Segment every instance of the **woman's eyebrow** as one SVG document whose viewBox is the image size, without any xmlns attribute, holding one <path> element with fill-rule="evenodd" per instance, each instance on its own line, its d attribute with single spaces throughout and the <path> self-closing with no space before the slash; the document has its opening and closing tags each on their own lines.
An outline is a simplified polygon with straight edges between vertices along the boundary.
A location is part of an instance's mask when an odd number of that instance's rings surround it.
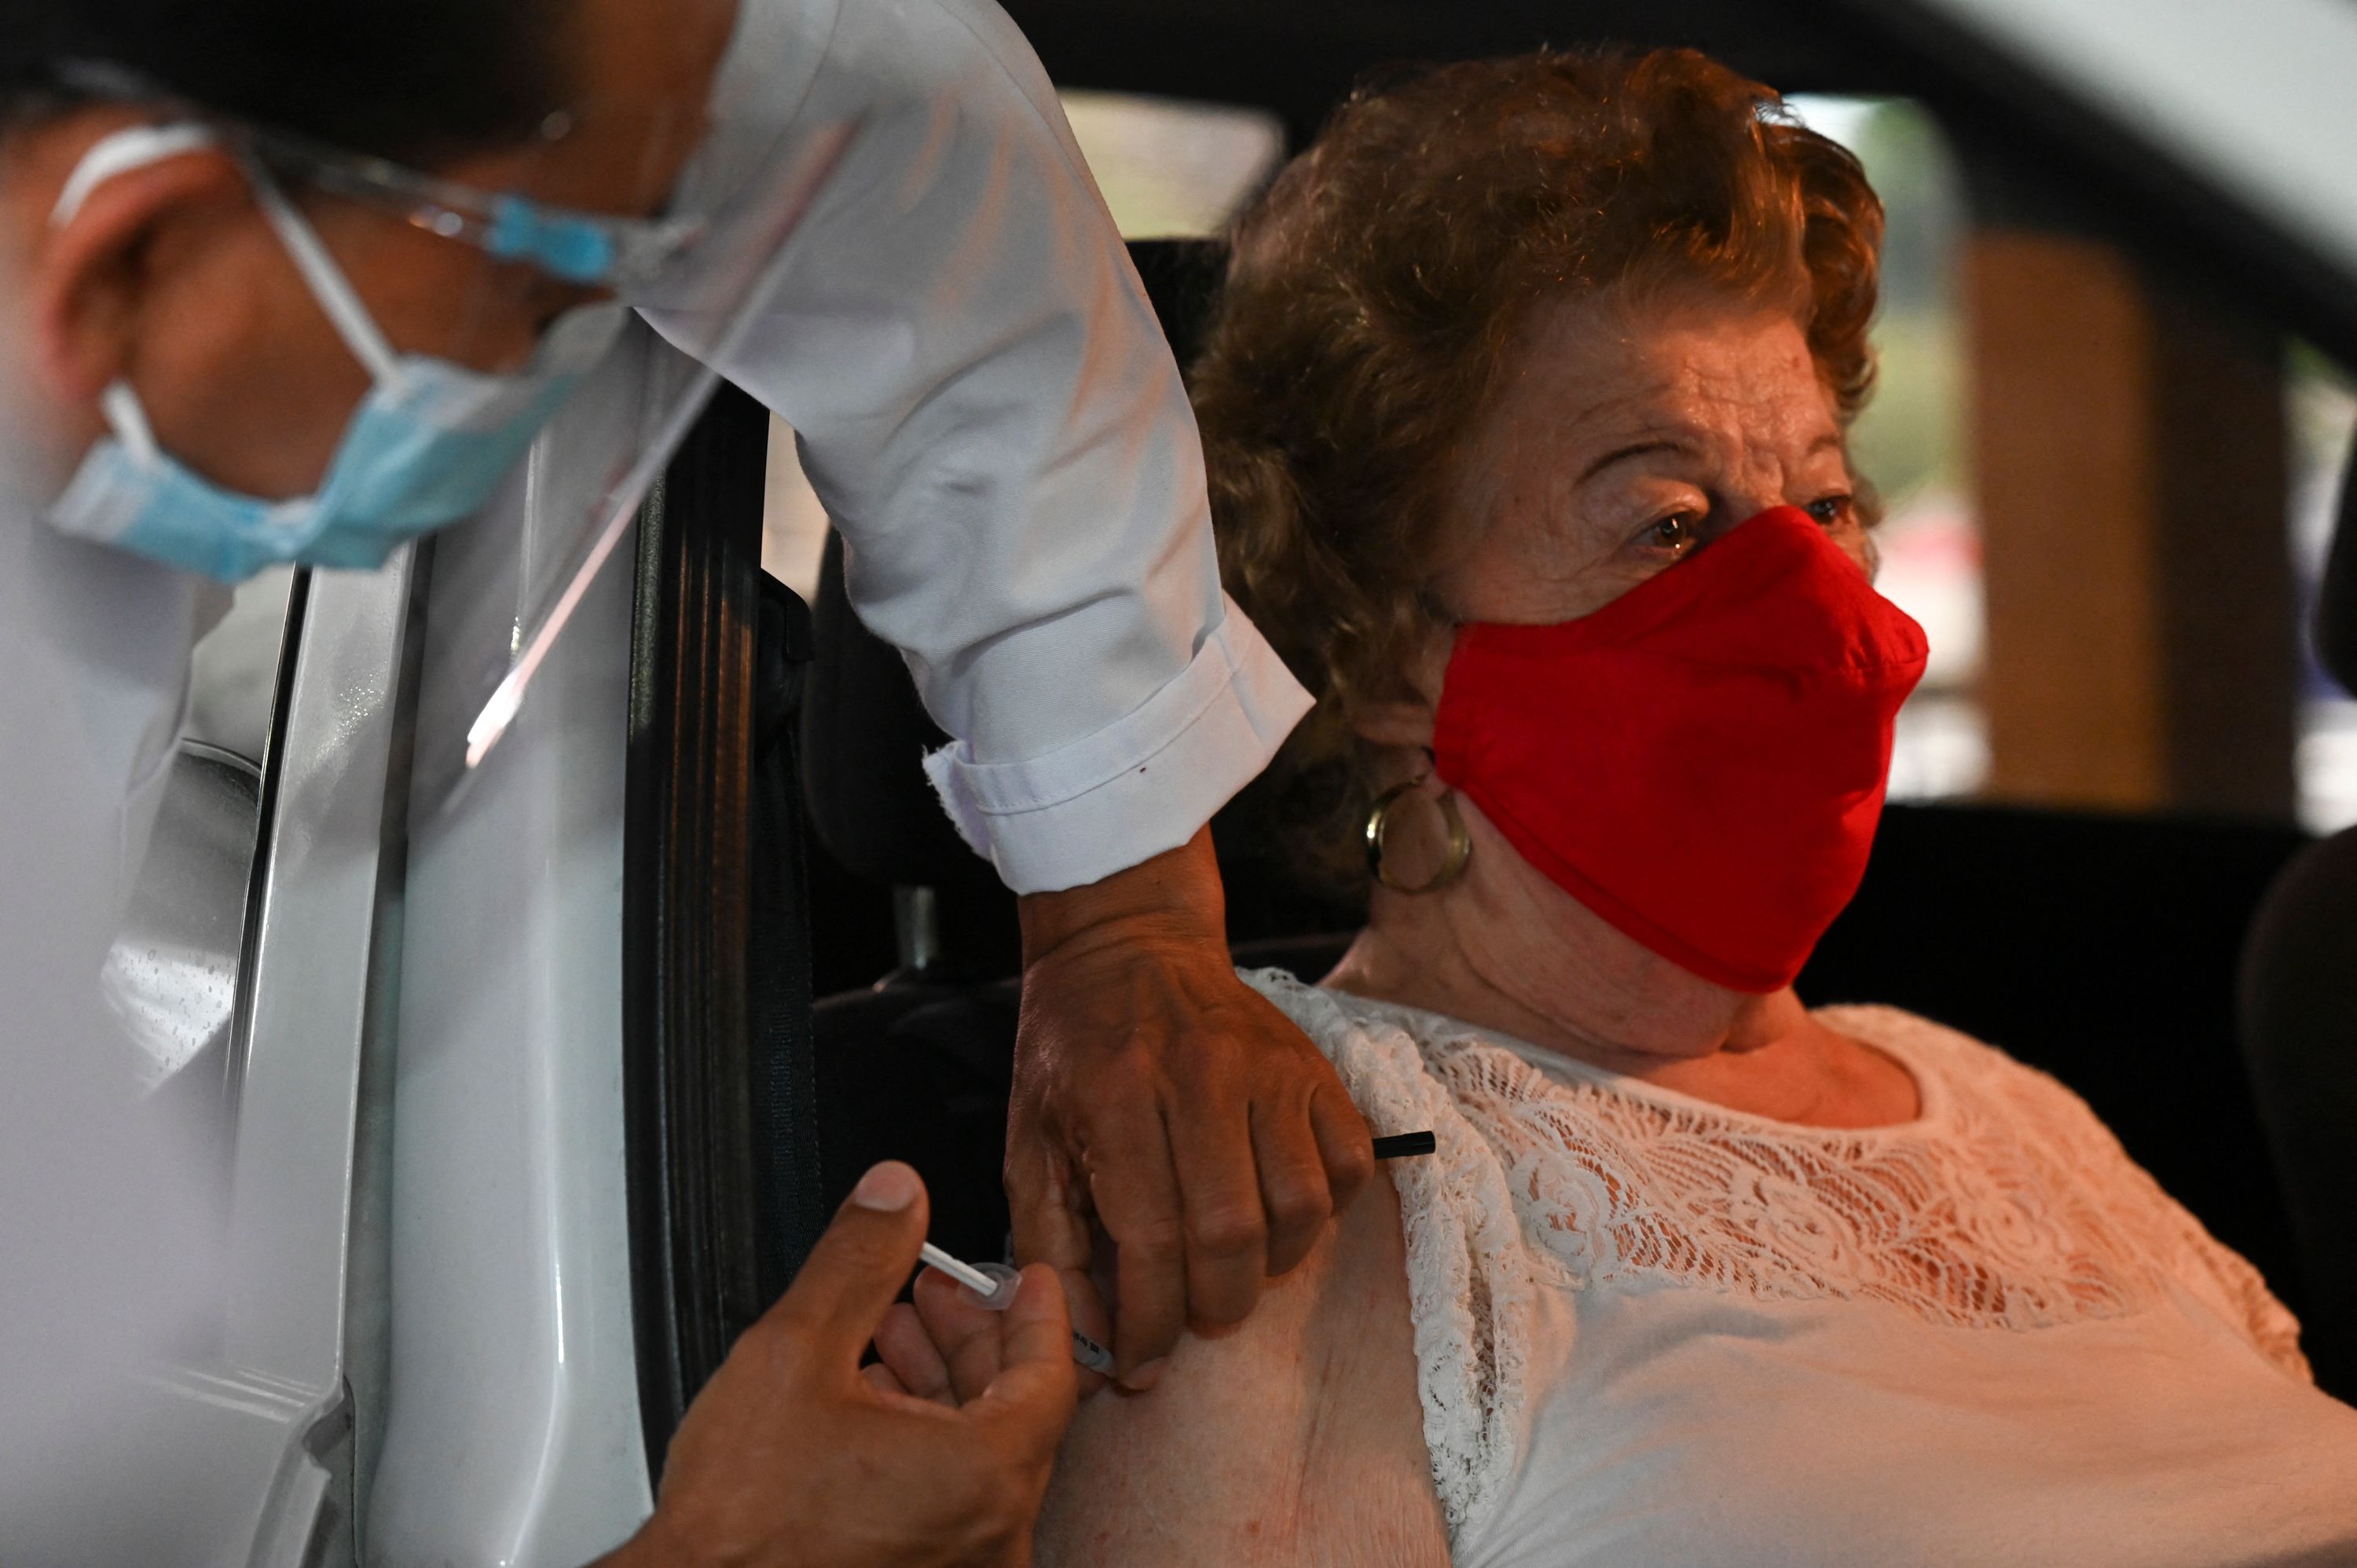
<svg viewBox="0 0 2357 1568">
<path fill-rule="evenodd" d="M 1657 452 L 1682 452 L 1686 449 L 1684 443 L 1671 437 L 1653 437 L 1628 445 L 1609 452 L 1590 464 L 1579 474 L 1576 482 L 1584 483 L 1606 468 L 1622 461 Z"/>
</svg>

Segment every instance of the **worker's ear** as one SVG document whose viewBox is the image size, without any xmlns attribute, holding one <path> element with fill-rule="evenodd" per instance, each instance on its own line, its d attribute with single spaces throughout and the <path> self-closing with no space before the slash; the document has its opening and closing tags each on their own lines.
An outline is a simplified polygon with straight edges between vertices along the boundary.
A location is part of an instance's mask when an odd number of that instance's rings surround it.
<svg viewBox="0 0 2357 1568">
<path fill-rule="evenodd" d="M 48 230 L 32 247 L 27 294 L 36 360 L 48 394 L 70 407 L 87 407 L 129 368 L 156 271 L 178 252 L 200 242 L 239 207 L 252 210 L 245 179 L 231 158 L 215 148 L 199 148 L 117 176 L 97 187 L 68 222 Z M 82 139 L 60 169 L 57 188 L 95 134 Z M 54 202 L 46 182 L 38 188 Z"/>
</svg>

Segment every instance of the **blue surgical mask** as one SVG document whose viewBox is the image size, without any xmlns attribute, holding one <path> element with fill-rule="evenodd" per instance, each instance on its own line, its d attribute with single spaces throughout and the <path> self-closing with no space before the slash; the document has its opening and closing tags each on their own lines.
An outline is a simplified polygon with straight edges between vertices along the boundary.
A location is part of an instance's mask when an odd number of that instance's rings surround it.
<svg viewBox="0 0 2357 1568">
<path fill-rule="evenodd" d="M 258 200 L 324 311 L 373 380 L 372 389 L 356 410 L 317 492 L 276 502 L 229 490 L 199 476 L 161 447 L 132 388 L 118 381 L 101 400 L 112 434 L 96 441 L 48 514 L 54 528 L 233 585 L 279 562 L 373 570 L 402 544 L 479 511 L 622 328 L 627 307 L 610 302 L 569 311 L 548 329 L 531 364 L 519 373 L 495 374 L 393 349 L 309 223 L 260 166 L 249 166 Z M 98 143 L 67 188 L 55 220 L 62 224 L 102 179 L 203 145 L 202 133 L 188 127 L 140 127 Z"/>
</svg>

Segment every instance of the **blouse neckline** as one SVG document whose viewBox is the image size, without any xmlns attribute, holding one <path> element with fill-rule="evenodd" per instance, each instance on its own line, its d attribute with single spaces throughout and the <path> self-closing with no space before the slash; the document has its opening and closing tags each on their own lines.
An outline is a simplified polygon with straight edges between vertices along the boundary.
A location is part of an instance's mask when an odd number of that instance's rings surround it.
<svg viewBox="0 0 2357 1568">
<path fill-rule="evenodd" d="M 1903 1121 L 1857 1127 L 1833 1127 L 1789 1121 L 1736 1108 L 1590 1063 L 1500 1030 L 1426 1009 L 1324 987 L 1313 988 L 1359 1007 L 1394 1016 L 1426 1039 L 1447 1036 L 1477 1040 L 1504 1048 L 1549 1076 L 1574 1081 L 1616 1096 L 1760 1133 L 1787 1137 L 1853 1143 L 1920 1136 L 1938 1131 L 1951 1119 L 1952 1104 L 1945 1080 L 1913 1047 L 1903 1030 L 1877 1030 L 1871 1024 L 1883 1008 L 1848 1004 L 1810 1009 L 1811 1015 L 1895 1061 L 1914 1080 L 1918 1100 L 1917 1115 Z"/>
</svg>

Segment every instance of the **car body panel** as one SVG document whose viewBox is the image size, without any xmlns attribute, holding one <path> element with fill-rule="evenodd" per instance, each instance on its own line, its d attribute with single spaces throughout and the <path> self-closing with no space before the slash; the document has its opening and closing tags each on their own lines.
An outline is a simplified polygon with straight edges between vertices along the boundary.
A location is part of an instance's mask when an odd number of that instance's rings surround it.
<svg viewBox="0 0 2357 1568">
<path fill-rule="evenodd" d="M 410 825 L 392 1124 L 391 1394 L 364 1515 L 364 1562 L 574 1568 L 625 1537 L 652 1507 L 638 1407 L 624 1172 L 621 1039 L 622 843 L 632 590 L 630 572 L 617 568 L 597 581 L 542 670 L 514 728 L 460 793 Z M 421 723 L 453 721 L 487 655 L 515 626 L 533 553 L 547 546 L 527 505 L 522 526 L 468 525 L 437 540 L 425 614 L 429 647 L 422 676 Z"/>
<path fill-rule="evenodd" d="M 140 1376 L 132 1476 L 98 1532 L 112 1536 L 113 1561 L 268 1568 L 349 1559 L 352 1402 L 347 1381 L 346 1305 L 360 1089 L 373 1035 L 371 1005 L 392 762 L 404 717 L 400 675 L 412 578 L 405 551 L 382 572 L 322 577 L 312 588 L 279 702 L 257 835 L 236 855 L 239 811 L 253 833 L 253 795 L 213 780 L 160 822 L 174 841 L 153 851 L 142 876 L 210 885 L 142 888 L 112 968 L 119 981 L 149 968 L 165 950 L 191 980 L 178 998 L 187 1041 L 199 1043 L 164 1089 L 216 1100 L 206 1119 L 218 1138 L 223 1241 L 211 1330 L 178 1361 Z M 214 1051 L 223 941 L 237 1002 L 224 1060 Z M 207 892 L 216 908 L 199 931 L 180 906 Z M 223 758 L 187 757 L 178 766 L 221 772 Z"/>
</svg>

